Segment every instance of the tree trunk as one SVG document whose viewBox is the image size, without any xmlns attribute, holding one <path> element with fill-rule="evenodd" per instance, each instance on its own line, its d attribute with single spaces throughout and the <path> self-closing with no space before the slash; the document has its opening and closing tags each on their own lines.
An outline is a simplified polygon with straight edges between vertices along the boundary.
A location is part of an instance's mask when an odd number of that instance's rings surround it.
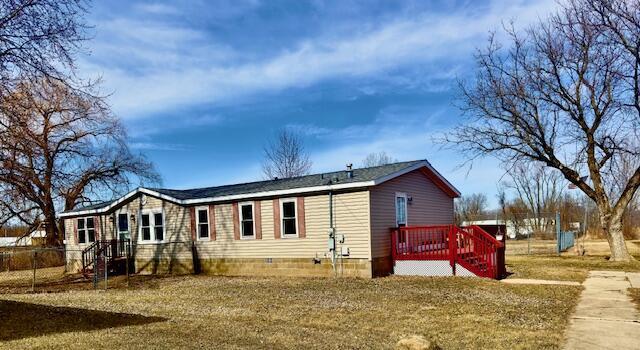
<svg viewBox="0 0 640 350">
<path fill-rule="evenodd" d="M 622 218 L 624 211 L 618 212 L 612 212 L 612 209 L 599 208 L 600 214 L 601 225 L 606 235 L 610 247 L 611 253 L 610 261 L 630 261 L 635 260 L 631 254 L 628 251 L 625 241 L 622 228 L 623 227 Z"/>
<path fill-rule="evenodd" d="M 60 231 L 58 226 L 58 222 L 55 215 L 55 209 L 53 210 L 47 210 L 44 214 L 46 224 L 45 228 L 46 234 L 46 241 L 47 245 L 54 246 L 59 246 L 61 243 L 60 235 Z"/>
</svg>

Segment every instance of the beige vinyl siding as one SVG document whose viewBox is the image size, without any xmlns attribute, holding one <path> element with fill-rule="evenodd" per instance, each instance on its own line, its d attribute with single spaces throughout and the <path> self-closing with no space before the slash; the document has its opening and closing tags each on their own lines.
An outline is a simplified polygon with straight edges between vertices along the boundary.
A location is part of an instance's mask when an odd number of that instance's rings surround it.
<svg viewBox="0 0 640 350">
<path fill-rule="evenodd" d="M 136 196 L 130 201 L 116 209 L 114 213 L 101 216 L 101 238 L 103 238 L 102 232 L 107 232 L 106 239 L 117 238 L 114 233 L 116 224 L 117 214 L 126 212 L 130 218 L 134 216 L 134 220 L 129 219 L 129 227 L 133 248 L 133 258 L 147 260 L 169 260 L 170 265 L 175 259 L 191 259 L 190 246 L 191 242 L 190 225 L 190 216 L 187 209 L 176 204 L 153 197 L 147 195 L 144 206 L 140 200 L 140 196 Z M 148 243 L 140 241 L 140 211 L 147 209 L 162 209 L 164 217 L 164 226 L 165 244 Z M 78 218 L 65 219 L 65 225 L 67 256 L 68 260 L 81 259 L 81 251 L 90 244 L 75 245 L 73 220 Z M 138 269 L 143 268 L 139 265 Z"/>
<path fill-rule="evenodd" d="M 137 217 L 133 224 L 130 220 L 131 239 L 134 246 L 133 251 L 134 258 L 138 261 L 149 261 L 150 264 L 155 262 L 154 260 L 162 260 L 170 265 L 175 264 L 180 264 L 182 260 L 188 261 L 192 259 L 191 252 L 191 245 L 190 214 L 188 209 L 179 205 L 150 196 L 146 196 L 146 203 L 142 206 L 139 196 L 123 208 L 130 214 L 132 213 Z M 162 209 L 164 217 L 164 243 L 144 242 L 141 239 L 140 222 L 140 210 L 157 210 Z M 136 269 L 140 270 L 148 267 L 137 264 Z"/>
<path fill-rule="evenodd" d="M 69 260 L 77 260 L 81 259 L 81 251 L 93 243 L 87 243 L 81 244 L 76 242 L 74 231 L 74 222 L 81 218 L 86 218 L 93 217 L 98 220 L 93 223 L 100 234 L 96 234 L 96 239 L 105 239 L 105 232 L 106 234 L 106 239 L 110 239 L 112 236 L 112 227 L 110 227 L 109 217 L 105 215 L 97 216 L 90 215 L 88 216 L 77 217 L 64 220 L 65 240 L 66 244 L 67 258 Z"/>
<path fill-rule="evenodd" d="M 274 239 L 273 199 L 261 201 L 262 236 L 261 240 L 249 239 L 233 240 L 233 216 L 231 204 L 217 204 L 215 209 L 216 233 L 217 241 L 197 242 L 198 254 L 201 259 L 214 258 L 300 258 L 327 257 L 328 251 L 327 246 L 329 223 L 329 196 L 325 195 L 305 196 L 305 208 L 306 238 L 286 238 Z M 369 258 L 369 196 L 367 191 L 362 191 L 334 195 L 335 226 L 338 233 L 346 236 L 345 246 L 349 247 L 352 258 Z"/>
<path fill-rule="evenodd" d="M 274 239 L 274 228 L 273 209 L 272 200 L 265 200 L 261 202 L 261 209 L 262 231 L 262 239 Z"/>
<path fill-rule="evenodd" d="M 371 189 L 370 192 L 372 243 L 372 254 L 373 258 L 388 256 L 390 252 L 390 228 L 395 227 L 395 196 L 397 192 L 406 193 L 413 201 L 407 206 L 407 213 L 408 225 L 428 225 L 449 224 L 453 223 L 453 199 L 446 194 L 439 188 L 425 175 L 419 169 L 411 172 L 384 183 Z"/>
<path fill-rule="evenodd" d="M 274 239 L 273 199 L 261 200 L 262 240 L 250 239 L 234 240 L 232 203 L 215 204 L 215 217 L 216 241 L 196 241 L 197 252 L 200 259 L 223 258 L 298 258 L 329 257 L 327 248 L 329 224 L 329 194 L 305 196 L 305 212 L 306 238 L 286 238 Z M 141 205 L 140 196 L 136 196 L 107 216 L 102 216 L 109 234 L 109 238 L 113 237 L 117 213 L 124 211 L 135 216 L 135 222 L 129 222 L 134 249 L 133 253 L 136 261 L 169 260 L 169 262 L 192 261 L 191 242 L 191 229 L 189 207 L 185 207 L 146 195 L 146 205 Z M 370 259 L 370 248 L 369 195 L 368 191 L 334 194 L 334 221 L 337 233 L 345 235 L 345 246 L 349 248 L 351 258 Z M 160 244 L 139 242 L 138 238 L 140 234 L 140 209 L 163 209 L 165 217 L 165 243 Z M 65 219 L 68 248 L 80 250 L 88 246 L 76 247 L 73 243 L 73 219 Z M 79 254 L 76 258 L 70 255 L 69 259 L 79 259 Z M 136 266 L 139 270 L 145 266 Z M 109 217 L 115 218 L 110 222 Z"/>
</svg>

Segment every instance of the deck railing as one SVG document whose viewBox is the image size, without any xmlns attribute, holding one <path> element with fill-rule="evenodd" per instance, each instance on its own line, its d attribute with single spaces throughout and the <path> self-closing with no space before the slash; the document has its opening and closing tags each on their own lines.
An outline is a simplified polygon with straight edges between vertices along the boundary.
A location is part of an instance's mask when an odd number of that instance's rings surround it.
<svg viewBox="0 0 640 350">
<path fill-rule="evenodd" d="M 492 278 L 499 278 L 504 270 L 504 262 L 499 257 L 498 250 L 503 248 L 503 243 L 477 226 L 459 227 L 452 225 L 442 225 L 438 226 L 413 226 L 401 227 L 392 229 L 391 240 L 391 252 L 393 260 L 432 260 L 449 261 L 455 275 L 456 263 L 478 276 Z"/>
<path fill-rule="evenodd" d="M 462 266 L 468 270 L 481 277 L 498 278 L 500 269 L 497 251 L 503 244 L 478 226 L 473 225 L 460 228 L 454 226 L 456 232 L 459 247 L 456 261 Z"/>
<path fill-rule="evenodd" d="M 124 257 L 130 255 L 130 240 L 122 240 L 112 239 L 110 240 L 100 240 L 96 241 L 82 251 L 82 257 L 83 272 L 86 273 L 89 268 L 95 268 L 94 264 L 96 263 L 103 264 L 103 258 L 106 259 L 107 264 L 114 259 Z"/>
<path fill-rule="evenodd" d="M 421 226 L 401 227 L 392 230 L 392 257 L 396 260 L 450 260 L 450 240 L 452 227 L 448 225 L 440 226 Z"/>
</svg>

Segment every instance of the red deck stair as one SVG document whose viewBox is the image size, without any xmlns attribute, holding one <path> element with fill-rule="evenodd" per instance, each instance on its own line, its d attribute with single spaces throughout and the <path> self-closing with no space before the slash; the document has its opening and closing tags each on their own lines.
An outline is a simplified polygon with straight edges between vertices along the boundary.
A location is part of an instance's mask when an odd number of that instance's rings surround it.
<svg viewBox="0 0 640 350">
<path fill-rule="evenodd" d="M 400 260 L 421 261 L 449 261 L 452 274 L 456 276 L 456 269 L 461 267 L 477 276 L 498 279 L 504 277 L 506 271 L 504 263 L 504 244 L 478 226 L 458 227 L 454 225 L 442 225 L 440 226 L 409 226 L 392 229 L 392 257 L 395 263 Z"/>
</svg>

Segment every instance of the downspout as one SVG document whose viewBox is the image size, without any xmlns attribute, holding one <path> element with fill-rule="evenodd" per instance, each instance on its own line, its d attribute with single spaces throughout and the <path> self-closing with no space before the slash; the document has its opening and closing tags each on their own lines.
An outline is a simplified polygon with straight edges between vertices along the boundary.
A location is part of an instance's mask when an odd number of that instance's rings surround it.
<svg viewBox="0 0 640 350">
<path fill-rule="evenodd" d="M 334 276 L 338 277 L 337 276 L 336 259 L 336 248 L 335 233 L 333 213 L 333 195 L 332 191 L 329 191 L 329 248 L 331 252 L 331 259 L 332 267 L 334 271 Z"/>
</svg>

